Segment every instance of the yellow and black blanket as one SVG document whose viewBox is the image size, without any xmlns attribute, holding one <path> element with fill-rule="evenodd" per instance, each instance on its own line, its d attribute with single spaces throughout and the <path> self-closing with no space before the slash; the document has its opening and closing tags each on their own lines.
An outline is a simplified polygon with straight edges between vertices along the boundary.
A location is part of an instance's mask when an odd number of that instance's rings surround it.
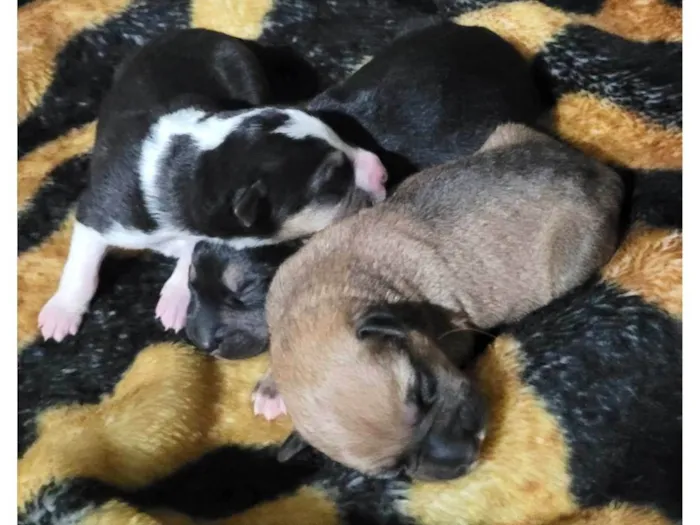
<svg viewBox="0 0 700 525">
<path fill-rule="evenodd" d="M 75 200 L 86 184 L 97 109 L 119 61 L 150 39 L 171 28 L 206 27 L 273 46 L 286 46 L 307 60 L 319 74 L 321 88 L 346 76 L 392 38 L 398 26 L 411 17 L 439 15 L 462 24 L 486 26 L 506 38 L 531 60 L 534 72 L 551 99 L 554 128 L 561 138 L 624 171 L 629 180 L 647 184 L 632 199 L 636 212 L 622 249 L 600 276 L 606 297 L 637 301 L 635 326 L 619 322 L 619 333 L 640 338 L 657 317 L 681 320 L 681 274 L 680 195 L 682 124 L 681 58 L 682 54 L 682 0 L 19 0 L 18 75 L 18 339 L 19 389 L 18 512 L 21 523 L 44 524 L 300 524 L 560 524 L 666 523 L 650 509 L 622 506 L 582 512 L 571 522 L 563 514 L 585 507 L 562 479 L 577 474 L 567 467 L 565 440 L 535 436 L 531 446 L 546 446 L 540 463 L 517 462 L 475 483 L 458 482 L 424 486 L 366 478 L 319 458 L 283 465 L 275 460 L 276 447 L 290 431 L 288 420 L 271 423 L 252 417 L 249 393 L 266 366 L 267 356 L 236 362 L 221 362 L 200 354 L 179 337 L 163 331 L 153 314 L 160 289 L 173 263 L 154 254 L 111 254 L 103 266 L 99 290 L 78 334 L 58 344 L 38 338 L 36 320 L 40 308 L 55 290 L 68 248 Z M 525 388 L 517 395 L 502 390 L 515 381 L 513 367 L 498 368 L 496 361 L 481 371 L 502 395 L 490 398 L 495 403 L 522 403 L 522 413 L 534 414 L 532 393 Z M 509 504 L 495 484 L 510 478 L 515 489 L 531 493 L 531 504 Z M 518 424 L 502 422 L 501 435 L 518 435 Z M 543 418 L 543 436 L 556 433 L 552 421 Z M 496 341 L 504 356 L 513 341 Z M 525 472 L 537 472 L 538 479 L 517 478 Z M 510 446 L 527 446 L 514 437 Z"/>
</svg>

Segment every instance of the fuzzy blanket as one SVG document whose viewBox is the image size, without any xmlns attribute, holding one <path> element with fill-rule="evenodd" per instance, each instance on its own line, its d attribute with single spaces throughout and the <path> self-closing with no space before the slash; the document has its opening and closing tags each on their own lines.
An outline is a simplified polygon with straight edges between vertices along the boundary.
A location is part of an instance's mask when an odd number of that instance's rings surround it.
<svg viewBox="0 0 700 525">
<path fill-rule="evenodd" d="M 39 309 L 55 290 L 68 248 L 75 200 L 86 184 L 97 109 L 119 61 L 150 39 L 171 28 L 206 27 L 273 46 L 286 46 L 308 61 L 319 76 L 318 90 L 346 76 L 391 39 L 398 25 L 411 17 L 437 14 L 463 24 L 486 26 L 505 37 L 530 59 L 537 78 L 551 98 L 554 128 L 566 141 L 636 177 L 654 175 L 680 183 L 682 128 L 681 55 L 681 0 L 19 0 L 18 83 L 18 339 L 19 389 L 18 512 L 21 523 L 180 524 L 409 524 L 666 523 L 649 509 L 617 505 L 583 511 L 570 520 L 565 515 L 592 506 L 576 499 L 542 460 L 543 482 L 517 480 L 525 468 L 540 470 L 540 465 L 512 465 L 512 483 L 532 494 L 530 504 L 509 504 L 493 484 L 458 481 L 440 484 L 414 484 L 365 478 L 313 454 L 298 463 L 278 464 L 274 451 L 291 429 L 287 420 L 271 423 L 252 416 L 249 393 L 266 366 L 267 356 L 236 362 L 220 362 L 196 352 L 183 338 L 163 331 L 153 314 L 159 291 L 172 268 L 172 261 L 153 254 L 116 253 L 106 258 L 97 295 L 78 334 L 58 344 L 39 339 L 36 322 Z M 681 319 L 680 193 L 663 194 L 668 185 L 662 182 L 650 193 L 636 197 L 633 226 L 620 253 L 602 275 L 603 282 L 669 316 Z"/>
</svg>

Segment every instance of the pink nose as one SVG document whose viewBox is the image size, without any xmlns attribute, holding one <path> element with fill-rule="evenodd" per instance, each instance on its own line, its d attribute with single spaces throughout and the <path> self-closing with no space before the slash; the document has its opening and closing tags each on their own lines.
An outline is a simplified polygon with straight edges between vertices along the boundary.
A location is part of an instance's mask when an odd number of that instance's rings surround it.
<svg viewBox="0 0 700 525">
<path fill-rule="evenodd" d="M 386 197 L 386 191 L 385 184 L 388 180 L 388 176 L 385 168 L 379 158 L 374 154 L 368 151 L 359 149 L 356 153 L 354 158 L 355 176 L 356 185 L 370 194 L 375 202 L 382 202 Z"/>
</svg>

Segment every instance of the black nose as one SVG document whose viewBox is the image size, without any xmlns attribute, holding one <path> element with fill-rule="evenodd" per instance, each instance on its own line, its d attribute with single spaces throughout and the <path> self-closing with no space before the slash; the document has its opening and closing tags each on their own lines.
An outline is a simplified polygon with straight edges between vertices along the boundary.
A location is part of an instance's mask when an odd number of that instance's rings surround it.
<svg viewBox="0 0 700 525">
<path fill-rule="evenodd" d="M 422 449 L 421 460 L 421 470 L 432 479 L 453 479 L 466 473 L 469 467 L 475 461 L 478 451 L 478 445 L 474 439 L 468 437 L 464 438 L 453 438 L 434 434 L 429 436 Z"/>
<path fill-rule="evenodd" d="M 217 335 L 216 330 L 206 329 L 196 326 L 192 326 L 188 323 L 186 329 L 186 333 L 189 339 L 199 348 L 206 351 L 210 351 L 216 349 L 220 342 L 220 339 Z"/>
</svg>

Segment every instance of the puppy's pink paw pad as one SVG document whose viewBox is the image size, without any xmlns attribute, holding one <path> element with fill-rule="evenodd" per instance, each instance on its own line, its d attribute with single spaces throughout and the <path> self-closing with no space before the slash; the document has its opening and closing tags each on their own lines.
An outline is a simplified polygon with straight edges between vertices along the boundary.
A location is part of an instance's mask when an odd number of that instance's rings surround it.
<svg viewBox="0 0 700 525">
<path fill-rule="evenodd" d="M 255 416 L 262 415 L 266 420 L 271 421 L 287 413 L 285 404 L 280 395 L 273 389 L 257 387 L 253 394 L 253 411 Z"/>
<path fill-rule="evenodd" d="M 71 306 L 64 301 L 54 296 L 42 309 L 38 318 L 38 325 L 42 335 L 45 340 L 53 339 L 58 342 L 62 341 L 67 335 L 75 335 L 80 325 L 82 317 L 82 312 L 76 312 L 71 310 Z"/>
<path fill-rule="evenodd" d="M 286 414 L 286 408 L 282 399 L 278 396 L 275 398 L 266 398 L 263 396 L 255 396 L 253 409 L 255 415 L 262 415 L 266 420 L 271 421 L 281 416 Z"/>
<path fill-rule="evenodd" d="M 184 327 L 186 319 L 188 305 L 190 300 L 190 292 L 186 286 L 168 286 L 167 282 L 163 289 L 158 303 L 156 309 L 156 316 L 161 322 L 166 330 L 173 329 L 176 333 Z"/>
</svg>

